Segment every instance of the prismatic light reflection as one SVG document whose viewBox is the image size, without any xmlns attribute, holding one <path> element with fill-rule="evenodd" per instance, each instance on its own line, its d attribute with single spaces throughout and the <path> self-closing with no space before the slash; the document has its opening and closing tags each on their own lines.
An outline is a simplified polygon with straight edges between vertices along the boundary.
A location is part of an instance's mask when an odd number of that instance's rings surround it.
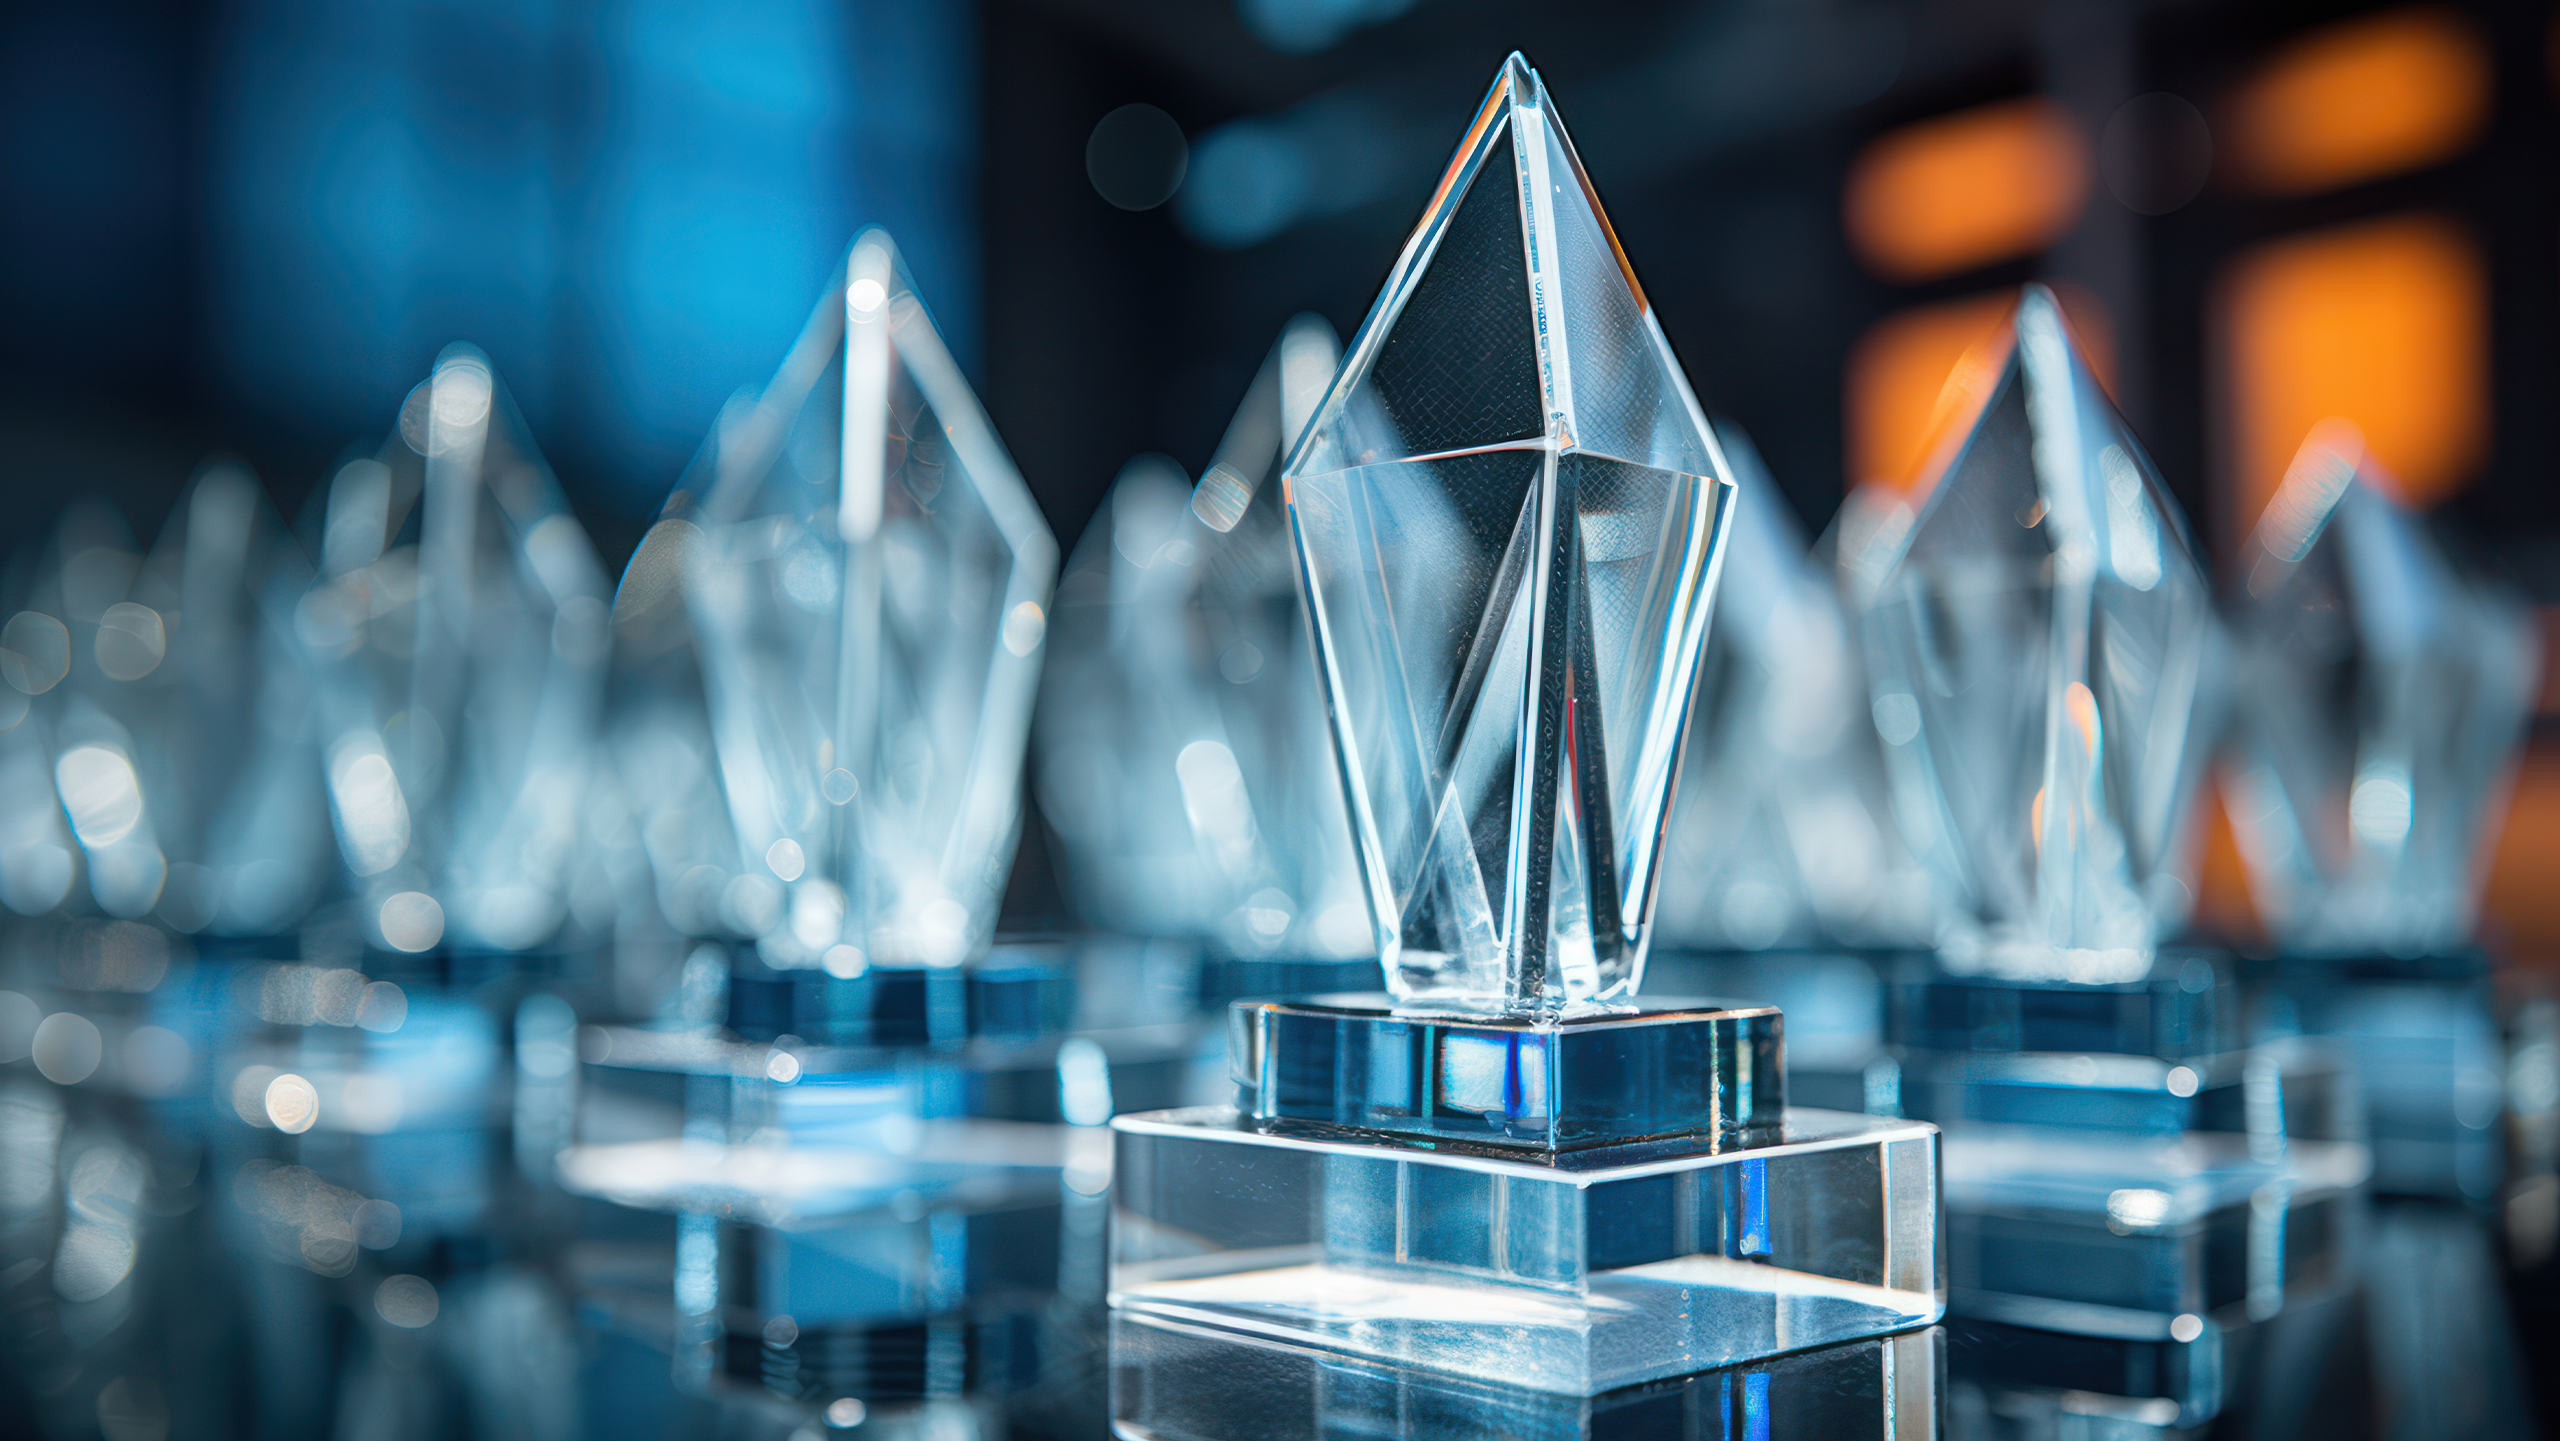
<svg viewBox="0 0 2560 1441">
<path fill-rule="evenodd" d="M 1733 493 L 1720 454 L 1537 75 L 1515 54 L 1503 68 L 1282 476 L 1376 942 L 1391 989 L 1404 1003 L 1547 1014 L 1627 996 L 1640 980 L 1660 847 Z"/>
</svg>

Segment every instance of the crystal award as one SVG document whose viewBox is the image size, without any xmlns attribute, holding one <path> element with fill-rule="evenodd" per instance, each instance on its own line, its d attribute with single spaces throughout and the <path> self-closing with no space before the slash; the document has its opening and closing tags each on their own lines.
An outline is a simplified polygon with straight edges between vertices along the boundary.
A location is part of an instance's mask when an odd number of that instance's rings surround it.
<svg viewBox="0 0 2560 1441">
<path fill-rule="evenodd" d="M 2346 421 L 2325 422 L 2308 436 L 2242 549 L 2232 610 L 2244 684 L 2236 700 L 2242 758 L 2234 773 L 2233 818 L 2256 898 L 2278 943 L 2292 955 L 2411 956 L 2447 954 L 2469 943 L 2481 877 L 2478 861 L 2532 707 L 2539 649 L 2523 611 L 2458 574 Z"/>
<path fill-rule="evenodd" d="M 2496 1192 L 2504 1168 L 2497 1005 L 2486 956 L 2472 946 L 2482 859 L 2533 704 L 2539 647 L 2522 607 L 2457 570 L 2348 421 L 2329 420 L 2311 430 L 2243 546 L 2229 601 L 2244 680 L 2237 696 L 2237 753 L 2225 776 L 2236 838 L 2278 954 L 2268 962 L 2258 1020 L 2265 1037 L 2311 1036 L 2352 1060 L 2365 1079 L 2378 1192 L 2481 1200 Z"/>
<path fill-rule="evenodd" d="M 1659 946 L 1737 952 L 1816 946 L 1901 946 L 1927 939 L 1927 885 L 1891 824 L 1879 742 L 1867 722 L 1865 664 L 1827 565 L 1810 554 L 1794 516 L 1746 435 L 1722 420 L 1714 423 L 1738 496 L 1714 628 L 1702 660 L 1680 796 L 1668 824 L 1667 863 L 1680 882 L 1661 896 Z M 1790 1006 L 1791 1041 L 1802 1042 L 1805 1015 Z"/>
<path fill-rule="evenodd" d="M 1018 833 L 1020 768 L 1046 633 L 1057 549 L 1043 518 L 918 297 L 888 235 L 864 231 L 781 367 L 748 412 L 718 431 L 701 494 L 680 496 L 668 509 L 701 532 L 688 549 L 687 585 L 724 787 L 741 853 L 722 908 L 769 966 L 855 976 L 869 966 L 954 966 L 987 947 Z"/>
<path fill-rule="evenodd" d="M 317 674 L 322 762 L 340 849 L 372 940 L 396 952 L 426 952 L 441 946 L 520 952 L 546 942 L 564 922 L 610 641 L 609 580 L 485 354 L 456 343 L 412 392 L 379 451 L 340 466 L 327 486 L 320 575 L 295 611 L 295 629 Z"/>
<path fill-rule="evenodd" d="M 1659 853 L 1732 495 L 1722 459 L 1534 72 L 1509 58 L 1280 478 L 1384 993 L 1236 1003 L 1229 1016 L 1236 1104 L 1118 1117 L 1110 1301 L 1121 1313 L 1553 1393 L 1581 1395 L 1928 1323 L 1940 1313 L 1934 1132 L 1927 1124 L 1784 1108 L 1779 1015 L 1771 1008 L 1638 997 Z"/>
<path fill-rule="evenodd" d="M 2028 286 L 2011 327 L 1965 359 L 1946 395 L 1978 407 L 1949 423 L 1919 504 L 1877 506 L 1841 552 L 1867 648 L 1874 722 L 1885 743 L 1896 814 L 1941 895 L 1940 957 L 1952 971 L 2083 982 L 2132 982 L 2151 971 L 2157 936 L 2183 922 L 2189 902 L 2182 820 L 2208 746 L 2218 638 L 2210 593 L 2180 511 L 2078 351 L 2050 290 Z"/>
<path fill-rule="evenodd" d="M 1034 727 L 1040 794 L 1067 891 L 1088 923 L 1125 935 L 1198 939 L 1218 964 L 1348 968 L 1375 955 L 1297 594 L 1280 487 L 1267 483 L 1333 377 L 1341 347 L 1323 318 L 1299 315 L 1271 348 L 1197 488 L 1164 456 L 1140 456 L 1124 468 L 1065 570 L 1049 640 L 1052 658 Z"/>
<path fill-rule="evenodd" d="M 2224 1336 L 2343 1281 L 2369 1156 L 2342 1132 L 2329 1071 L 2242 1045 L 2229 963 L 2218 954 L 2157 944 L 2183 917 L 2188 893 L 2178 839 L 2211 726 L 2218 634 L 2206 583 L 2178 509 L 2078 351 L 2050 291 L 2029 286 L 2009 327 L 1963 359 L 1941 402 L 1947 430 L 1917 506 L 1867 501 L 1841 555 L 1869 656 L 1874 718 L 1894 781 L 1896 815 L 1933 878 L 1941 916 L 1937 955 L 1896 979 L 1887 1024 L 1900 1069 L 1892 1104 L 1943 1126 L 1950 1314 L 2022 1346 L 2117 1363 L 2206 1366 L 2195 1384 L 2161 1395 L 2083 1369 L 2089 1389 L 2166 1423 L 2200 1424 L 2222 1404 L 2209 1372 Z"/>
</svg>

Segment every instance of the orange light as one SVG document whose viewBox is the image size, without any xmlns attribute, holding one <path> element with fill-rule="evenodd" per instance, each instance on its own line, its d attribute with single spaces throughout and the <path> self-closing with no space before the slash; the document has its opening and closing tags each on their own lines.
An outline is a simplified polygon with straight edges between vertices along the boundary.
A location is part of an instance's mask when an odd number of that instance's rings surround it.
<svg viewBox="0 0 2560 1441">
<path fill-rule="evenodd" d="M 2361 430 L 2368 453 L 2399 480 L 2407 503 L 2423 509 L 2467 482 L 2487 451 L 2487 293 L 2480 258 L 2466 237 L 2443 220 L 2415 217 L 2374 222 L 2263 246 L 2235 261 L 2223 278 L 2218 308 L 2229 450 L 2226 484 L 2238 535 L 2264 510 L 2307 433 L 2326 419 L 2347 419 Z"/>
<path fill-rule="evenodd" d="M 1884 279 L 1909 282 L 1937 277 L 2037 251 L 2058 238 L 2077 221 L 2088 195 L 2090 167 L 2086 141 L 2058 105 L 2033 98 L 1989 105 L 1901 127 L 1873 140 L 1850 168 L 1844 195 L 1844 224 L 1852 247 L 1867 266 Z"/>
<path fill-rule="evenodd" d="M 2560 746 L 2545 740 L 2529 747 L 2520 768 L 2492 858 L 2484 908 L 2506 941 L 2527 958 L 2549 965 L 2560 962 L 2560 888 L 2552 885 L 2554 857 L 2560 857 Z"/>
<path fill-rule="evenodd" d="M 2481 41 L 2469 25 L 2450 11 L 2421 8 L 2332 26 L 2290 44 L 2233 96 L 2224 125 L 2232 174 L 2242 185 L 2279 194 L 2309 193 L 2441 161 L 2466 148 L 2481 132 L 2489 110 L 2490 64 Z"/>
<path fill-rule="evenodd" d="M 1852 348 L 1845 378 L 1847 484 L 1878 483 L 1916 498 L 1925 493 L 1977 420 L 2008 357 L 2016 292 L 2005 291 L 1905 310 L 1876 323 Z M 2112 326 L 2093 295 L 2075 286 L 2056 287 L 2066 318 L 2103 386 L 2113 382 Z"/>
<path fill-rule="evenodd" d="M 2196 807 L 2202 836 L 2197 874 L 2195 920 L 2202 927 L 2233 942 L 2262 947 L 2268 932 L 2256 908 L 2246 865 L 2226 801 L 2227 778 L 2217 772 L 2203 788 Z"/>
</svg>

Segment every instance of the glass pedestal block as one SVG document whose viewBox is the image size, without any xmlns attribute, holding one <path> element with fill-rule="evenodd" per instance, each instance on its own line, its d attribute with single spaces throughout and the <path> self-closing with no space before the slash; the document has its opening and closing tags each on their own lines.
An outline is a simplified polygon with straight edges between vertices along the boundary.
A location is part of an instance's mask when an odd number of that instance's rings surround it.
<svg viewBox="0 0 2560 1441">
<path fill-rule="evenodd" d="M 1386 993 L 1238 1002 L 1230 1010 L 1229 1053 L 1241 1110 L 1264 1130 L 1321 1138 L 1340 1133 L 1378 1134 L 1548 1158 L 1592 1148 L 1742 1146 L 1776 1135 L 1784 1102 L 1780 1013 L 1773 1007 L 1648 997 L 1561 1022 L 1520 1017 L 1399 1011 Z"/>
<path fill-rule="evenodd" d="M 1522 1441 L 1858 1441 L 1863 1438 L 1921 1441 L 1938 1435 L 1945 1346 L 1937 1328 L 1907 1331 L 1589 1396 L 1572 1396 L 1379 1364 L 1124 1312 L 1111 1323 L 1113 1433 L 1147 1441 L 1307 1441 L 1313 1438 L 1497 1436 Z"/>
<path fill-rule="evenodd" d="M 2336 1054 L 2317 1046 L 2280 1045 L 2175 1062 L 2151 1056 L 2032 1053 L 1905 1053 L 1895 1062 L 1896 1111 L 1952 1129 L 1974 1124 L 2057 1126 L 2079 1131 L 2170 1137 L 2193 1131 L 2259 1136 L 2265 1145 L 2280 1145 L 2285 1138 L 2328 1140 L 2361 1138 L 2364 1124 L 2360 1093 Z"/>
<path fill-rule="evenodd" d="M 1761 1145 L 1670 1154 L 1648 1147 L 1501 1156 L 1379 1133 L 1323 1139 L 1263 1132 L 1232 1108 L 1218 1107 L 1118 1117 L 1110 1302 L 1121 1311 L 1537 1390 L 1580 1395 L 1933 1322 L 1943 1310 L 1934 1129 L 1921 1123 L 1807 1110 L 1786 1111 L 1776 1139 Z"/>
<path fill-rule="evenodd" d="M 2368 1152 L 2353 1141 L 2297 1141 L 2276 1150 L 2231 1133 L 2195 1132 L 2172 1138 L 2078 1133 L 2051 1128 L 1972 1126 L 1945 1136 L 1947 1238 L 1951 1313 L 1971 1318 L 2021 1320 L 2044 1329 L 2090 1335 L 2171 1335 L 2225 1312 L 2260 1320 L 2280 1312 L 2289 1297 L 2333 1289 L 2352 1271 L 2363 1219 L 2361 1188 L 2369 1168 Z"/>
<path fill-rule="evenodd" d="M 2484 1202 L 2495 1196 L 2505 1174 L 2505 1053 L 2497 1017 L 2495 988 L 2485 955 L 2474 952 L 2439 958 L 2281 959 L 2270 963 L 2256 988 L 2254 1030 L 2263 1039 L 2309 1038 L 2336 1052 L 2359 1076 L 2369 1117 L 2374 1167 L 2373 1188 L 2378 1194 Z"/>
<path fill-rule="evenodd" d="M 2078 1334 L 1998 1321 L 1956 1317 L 1946 1324 L 1951 1431 L 1983 1441 L 2055 1441 L 2067 1438 L 2112 1441 L 2176 1441 L 2211 1422 L 2224 1410 L 2226 1359 L 2231 1337 L 2222 1325 L 2200 1324 L 2191 1335 L 2136 1333 Z"/>
<path fill-rule="evenodd" d="M 1972 1053 L 2003 1052 L 2153 1056 L 2174 1061 L 2217 1056 L 2244 1043 L 2238 1021 L 2238 983 L 2232 957 L 2211 949 L 2163 947 L 2141 979 L 2108 984 L 1953 973 L 1929 957 L 1913 957 L 1895 975 L 1888 1029 L 1891 1042 L 1906 1049 Z"/>
</svg>

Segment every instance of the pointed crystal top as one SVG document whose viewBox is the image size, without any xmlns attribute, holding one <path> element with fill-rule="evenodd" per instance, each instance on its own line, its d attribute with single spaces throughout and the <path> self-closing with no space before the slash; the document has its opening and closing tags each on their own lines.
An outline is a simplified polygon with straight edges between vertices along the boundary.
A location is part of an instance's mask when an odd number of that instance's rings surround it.
<svg viewBox="0 0 2560 1441">
<path fill-rule="evenodd" d="M 2242 554 L 2233 611 L 2238 653 L 2239 763 L 2231 773 L 2235 828 L 2259 904 L 2277 941 L 2296 954 L 2442 954 L 2469 941 L 2480 877 L 2475 854 L 2490 827 L 2531 706 L 2539 656 L 2522 609 L 2459 575 L 2370 455 L 2356 426 L 2336 419 L 2313 428 L 2252 531 Z"/>
<path fill-rule="evenodd" d="M 1503 67 L 1282 475 L 1375 939 L 1391 990 L 1407 1005 L 1545 1015 L 1625 998 L 1640 981 L 1664 825 L 1729 514 L 1730 485 L 1714 442 L 1537 76 L 1515 55 Z"/>
<path fill-rule="evenodd" d="M 934 326 L 886 232 L 860 234 L 776 376 L 759 397 L 730 407 L 667 512 L 702 532 L 686 549 L 686 590 L 712 713 L 712 733 L 740 850 L 719 907 L 725 929 L 756 939 L 767 962 L 851 975 L 870 965 L 956 964 L 989 942 L 1018 831 L 1020 766 L 1048 623 L 1057 549 L 1039 510 Z"/>
<path fill-rule="evenodd" d="M 1885 742 L 1898 819 L 1941 893 L 1941 952 L 1956 968 L 2074 980 L 2122 980 L 2147 970 L 2157 937 L 2185 917 L 2181 820 L 2203 758 L 2218 641 L 2208 587 L 2178 508 L 2087 366 L 2050 291 L 2029 286 L 2010 325 L 1962 364 L 1948 391 L 1960 406 L 1917 505 L 1870 501 L 1841 559 L 1860 609 L 1877 727 Z"/>
</svg>

